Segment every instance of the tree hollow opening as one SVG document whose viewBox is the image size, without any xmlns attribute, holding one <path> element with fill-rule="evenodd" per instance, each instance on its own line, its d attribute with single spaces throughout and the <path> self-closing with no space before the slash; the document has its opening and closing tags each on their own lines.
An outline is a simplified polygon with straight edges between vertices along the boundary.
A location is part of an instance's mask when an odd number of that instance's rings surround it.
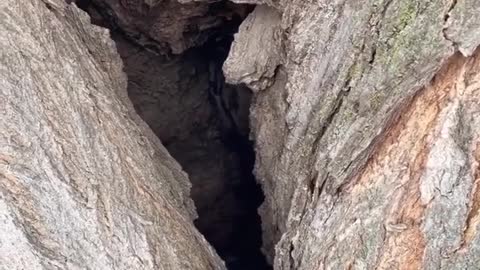
<svg viewBox="0 0 480 270">
<path fill-rule="evenodd" d="M 128 78 L 128 94 L 137 112 L 150 127 L 173 156 L 188 174 L 192 184 L 191 195 L 195 203 L 199 217 L 194 223 L 198 229 L 218 252 L 231 270 L 244 269 L 258 270 L 271 269 L 261 251 L 262 237 L 261 221 L 257 209 L 263 201 L 263 193 L 253 174 L 253 169 L 255 156 L 252 143 L 249 139 L 249 111 L 251 92 L 244 86 L 237 86 L 226 84 L 223 76 L 222 67 L 238 27 L 252 7 L 223 2 L 209 5 L 209 13 L 231 14 L 227 20 L 208 29 L 204 39 L 198 38 L 199 44 L 191 47 L 178 54 L 174 54 L 170 51 L 159 51 L 158 48 L 136 42 L 118 26 L 117 21 L 99 0 L 77 0 L 77 5 L 89 13 L 94 23 L 109 28 L 124 63 L 124 70 Z"/>
</svg>

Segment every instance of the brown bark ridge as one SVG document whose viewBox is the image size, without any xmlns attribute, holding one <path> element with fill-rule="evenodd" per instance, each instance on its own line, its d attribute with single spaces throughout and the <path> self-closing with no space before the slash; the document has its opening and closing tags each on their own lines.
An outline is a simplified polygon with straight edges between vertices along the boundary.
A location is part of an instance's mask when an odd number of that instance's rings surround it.
<svg viewBox="0 0 480 270">
<path fill-rule="evenodd" d="M 390 1 L 327 1 L 256 1 L 269 6 L 258 6 L 240 28 L 224 67 L 227 81 L 254 84 L 256 80 L 270 80 L 265 89 L 256 89 L 251 112 L 251 120 L 257 155 L 255 171 L 267 198 L 261 209 L 264 232 L 264 249 L 274 263 L 275 269 L 478 269 L 480 262 L 478 223 L 478 196 L 479 96 L 479 53 L 475 51 L 480 41 L 479 1 Z M 264 33 L 276 33 L 264 37 L 271 44 L 278 44 L 280 50 L 255 50 L 262 54 L 255 59 L 280 59 L 275 61 L 259 61 L 241 56 L 252 54 L 249 44 L 256 44 L 258 29 L 275 28 Z M 277 64 L 273 77 L 264 71 L 272 70 L 272 62 Z"/>
<path fill-rule="evenodd" d="M 0 237 L 0 269 L 224 269 L 224 264 L 194 227 L 192 221 L 196 214 L 189 193 L 190 185 L 185 174 L 152 133 L 134 112 L 126 93 L 126 79 L 122 71 L 122 64 L 107 30 L 89 24 L 89 16 L 74 6 L 59 0 L 8 0 L 0 2 Z"/>
</svg>

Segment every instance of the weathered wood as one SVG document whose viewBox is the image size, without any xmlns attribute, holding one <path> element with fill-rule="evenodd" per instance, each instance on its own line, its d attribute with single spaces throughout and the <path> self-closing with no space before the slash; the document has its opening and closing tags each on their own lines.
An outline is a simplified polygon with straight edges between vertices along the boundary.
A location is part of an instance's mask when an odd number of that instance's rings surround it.
<svg viewBox="0 0 480 270">
<path fill-rule="evenodd" d="M 134 112 L 126 93 L 126 79 L 121 70 L 122 64 L 107 30 L 91 25 L 87 14 L 59 0 L 7 0 L 0 3 L 0 269 L 224 269 L 223 263 L 193 225 L 192 221 L 196 214 L 189 193 L 190 184 L 185 174 L 152 133 Z"/>
<path fill-rule="evenodd" d="M 265 249 L 275 264 L 275 269 L 476 269 L 480 261 L 476 192 L 478 161 L 476 155 L 479 138 L 478 54 L 473 53 L 480 42 L 479 18 L 480 4 L 476 1 L 300 1 L 268 1 L 281 15 L 281 58 L 272 86 L 256 94 L 251 116 L 257 154 L 256 174 L 264 188 L 267 199 L 261 210 L 263 218 Z M 261 62 L 232 53 L 226 63 L 225 70 L 265 70 Z M 248 27 L 241 27 L 231 51 L 256 41 L 255 29 L 264 27 L 260 18 Z M 261 78 L 262 73 L 253 73 L 243 82 L 251 84 L 251 78 Z M 227 73 L 227 80 L 241 78 L 244 74 Z M 279 56 L 273 55 L 260 58 L 274 58 Z M 266 50 L 260 53 L 277 53 Z"/>
<path fill-rule="evenodd" d="M 255 172 L 264 189 L 266 198 L 261 210 L 264 233 L 264 249 L 276 269 L 476 269 L 480 266 L 479 236 L 480 90 L 480 3 L 476 0 L 455 1 L 389 0 L 366 1 L 236 0 L 233 2 L 267 4 L 256 8 L 242 25 L 224 67 L 225 75 L 230 82 L 247 84 L 255 90 L 251 119 L 257 155 Z M 0 266 L 7 268 L 98 268 L 143 269 L 199 269 L 222 268 L 222 263 L 192 226 L 193 208 L 188 196 L 188 181 L 178 166 L 133 112 L 125 96 L 125 84 L 118 58 L 103 30 L 88 25 L 85 16 L 56 0 L 8 1 L 0 2 L 0 111 L 0 174 L 0 219 L 2 226 L 0 237 Z M 162 1 L 121 1 L 134 4 L 124 17 L 116 0 L 99 1 L 109 4 L 125 33 L 140 34 L 139 44 L 152 38 L 157 49 L 180 52 L 203 41 L 189 39 L 180 32 L 156 33 L 167 20 L 158 20 L 155 26 L 129 21 L 141 16 L 145 6 L 151 12 L 162 8 Z M 180 18 L 186 23 L 174 28 L 178 30 L 190 24 L 190 18 Z M 195 15 L 195 10 L 182 10 L 186 17 Z"/>
</svg>

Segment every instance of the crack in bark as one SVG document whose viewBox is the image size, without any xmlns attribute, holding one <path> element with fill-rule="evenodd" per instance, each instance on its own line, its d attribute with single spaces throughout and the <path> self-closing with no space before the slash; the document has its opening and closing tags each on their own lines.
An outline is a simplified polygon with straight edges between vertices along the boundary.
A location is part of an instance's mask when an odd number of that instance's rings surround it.
<svg viewBox="0 0 480 270">
<path fill-rule="evenodd" d="M 345 86 L 347 86 L 346 90 L 341 90 L 339 94 L 337 96 L 335 100 L 333 108 L 330 113 L 327 117 L 324 124 L 321 128 L 312 146 L 312 150 L 315 154 L 316 155 L 312 155 L 312 158 L 315 159 L 317 155 L 316 154 L 318 152 L 319 144 L 320 141 L 324 136 L 327 130 L 332 124 L 335 117 L 338 113 L 343 103 L 344 99 L 349 93 L 352 87 L 348 86 L 349 82 L 350 84 L 350 79 L 347 79 L 346 83 L 345 81 Z M 329 180 L 326 178 L 324 178 L 324 182 L 325 181 Z M 324 183 L 322 183 L 323 187 Z M 320 195 L 319 193 L 318 196 Z"/>
<path fill-rule="evenodd" d="M 57 4 L 56 4 L 53 2 L 49 0 L 41 0 L 41 2 L 43 2 L 47 9 L 52 12 L 57 12 L 55 11 L 60 9 Z"/>
<path fill-rule="evenodd" d="M 466 221 L 461 240 L 461 244 L 458 248 L 454 250 L 455 253 L 469 245 L 474 238 L 477 230 L 477 226 L 480 222 L 480 143 L 477 143 L 477 147 L 473 156 L 475 162 L 477 163 L 473 173 L 474 181 L 470 198 L 471 202 L 468 212 Z"/>
<path fill-rule="evenodd" d="M 334 117 L 339 111 L 343 103 L 343 99 L 346 97 L 353 87 L 350 85 L 352 78 L 348 76 L 341 91 L 336 98 L 334 107 L 330 114 L 327 117 L 325 123 L 320 130 L 312 145 L 312 156 L 315 157 L 318 150 L 318 146 L 319 142 L 323 137 L 326 131 L 333 121 Z M 310 177 L 309 190 L 312 197 L 312 201 L 314 201 L 315 197 L 319 197 L 323 189 L 324 191 L 325 184 L 329 177 L 325 177 L 320 185 L 317 185 L 316 180 L 318 173 L 317 171 L 314 176 Z M 378 39 L 380 36 L 380 28 L 379 26 L 383 18 L 384 18 L 389 7 L 393 2 L 393 0 L 387 0 L 381 11 L 379 19 L 374 22 L 375 23 L 369 27 L 374 31 L 374 38 Z M 360 56 L 365 53 L 365 38 L 363 41 L 361 48 L 355 56 L 355 59 L 350 67 L 349 71 L 358 65 Z M 371 66 L 374 63 L 376 54 L 376 43 L 374 43 L 371 49 L 370 55 L 367 61 Z M 345 185 L 347 183 L 342 183 L 339 187 L 335 188 L 335 193 L 338 193 L 340 187 Z M 347 166 L 346 171 L 354 163 L 353 159 Z M 373 12 L 368 20 L 370 22 L 376 12 Z M 318 194 L 314 195 L 316 190 L 320 189 Z M 358 78 L 359 81 L 365 75 L 365 71 L 360 79 Z M 317 188 L 311 188 L 313 187 L 319 187 Z"/>
<path fill-rule="evenodd" d="M 458 47 L 457 42 L 456 42 L 449 37 L 448 36 L 447 31 L 449 27 L 449 19 L 451 18 L 450 14 L 453 10 L 457 4 L 458 0 L 451 0 L 450 4 L 447 11 L 444 15 L 443 20 L 443 25 L 442 34 L 445 40 L 449 41 L 456 51 L 458 50 Z"/>
<path fill-rule="evenodd" d="M 380 28 L 379 26 L 382 21 L 385 17 L 387 11 L 393 0 L 389 0 L 382 6 L 384 7 L 381 12 L 379 19 L 375 21 L 371 27 L 371 28 L 374 32 L 374 38 L 379 39 L 380 35 Z M 368 62 L 371 66 L 374 62 L 376 57 L 377 47 L 377 43 L 374 43 L 372 49 L 370 57 L 370 59 Z M 374 13 L 372 13 L 370 18 L 369 21 L 373 18 Z"/>
</svg>

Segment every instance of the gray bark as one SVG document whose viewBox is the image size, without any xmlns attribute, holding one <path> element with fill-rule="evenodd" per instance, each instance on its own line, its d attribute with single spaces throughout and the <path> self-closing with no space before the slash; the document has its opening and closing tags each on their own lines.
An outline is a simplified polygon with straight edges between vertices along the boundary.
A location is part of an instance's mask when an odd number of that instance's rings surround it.
<svg viewBox="0 0 480 270">
<path fill-rule="evenodd" d="M 196 213 L 189 195 L 190 185 L 186 175 L 153 134 L 135 113 L 126 95 L 126 78 L 122 71 L 122 64 L 107 30 L 91 25 L 87 14 L 59 0 L 9 0 L 0 2 L 0 264 L 1 269 L 224 269 L 223 263 L 193 225 Z"/>
<path fill-rule="evenodd" d="M 255 92 L 250 116 L 257 157 L 255 173 L 265 192 L 265 202 L 260 210 L 264 232 L 264 250 L 277 269 L 476 269 L 480 266 L 480 237 L 477 232 L 480 221 L 480 51 L 480 4 L 475 0 L 454 1 L 386 0 L 370 1 L 236 0 L 232 2 L 261 4 L 242 24 L 223 69 L 229 83 L 246 83 Z M 84 14 L 55 0 L 10 0 L 0 3 L 0 131 L 0 255 L 0 267 L 7 269 L 74 269 L 81 268 L 104 269 L 222 269 L 223 264 L 191 224 L 195 214 L 188 194 L 188 180 L 177 164 L 134 113 L 127 99 L 120 61 L 105 31 L 90 25 Z M 138 37 L 137 43 L 179 53 L 204 41 L 208 34 L 196 36 L 183 31 L 206 15 L 203 1 L 180 0 L 193 9 L 178 11 L 185 16 L 171 24 L 164 5 L 180 7 L 175 1 L 131 1 L 97 0 L 111 11 L 112 16 L 127 36 Z M 143 20 L 145 7 L 158 13 L 152 25 Z M 120 3 L 131 3 L 128 9 Z"/>
<path fill-rule="evenodd" d="M 251 115 L 257 154 L 256 174 L 264 189 L 267 199 L 261 209 L 264 229 L 264 247 L 277 269 L 476 269 L 480 265 L 477 194 L 479 125 L 478 84 L 478 54 L 473 52 L 480 42 L 479 18 L 480 4 L 475 1 L 413 1 L 274 1 L 270 8 L 258 7 L 251 17 L 279 12 L 280 33 L 272 37 L 272 44 L 280 42 L 282 50 L 279 55 L 256 56 L 264 59 L 281 57 L 271 86 L 255 95 Z M 241 27 L 224 68 L 228 71 L 257 70 L 251 74 L 226 72 L 227 80 L 254 84 L 268 66 L 251 58 L 240 57 L 248 54 L 249 45 L 257 40 L 256 30 L 264 28 L 266 19 L 246 19 L 247 27 Z M 278 53 L 274 50 L 265 53 Z"/>
</svg>

